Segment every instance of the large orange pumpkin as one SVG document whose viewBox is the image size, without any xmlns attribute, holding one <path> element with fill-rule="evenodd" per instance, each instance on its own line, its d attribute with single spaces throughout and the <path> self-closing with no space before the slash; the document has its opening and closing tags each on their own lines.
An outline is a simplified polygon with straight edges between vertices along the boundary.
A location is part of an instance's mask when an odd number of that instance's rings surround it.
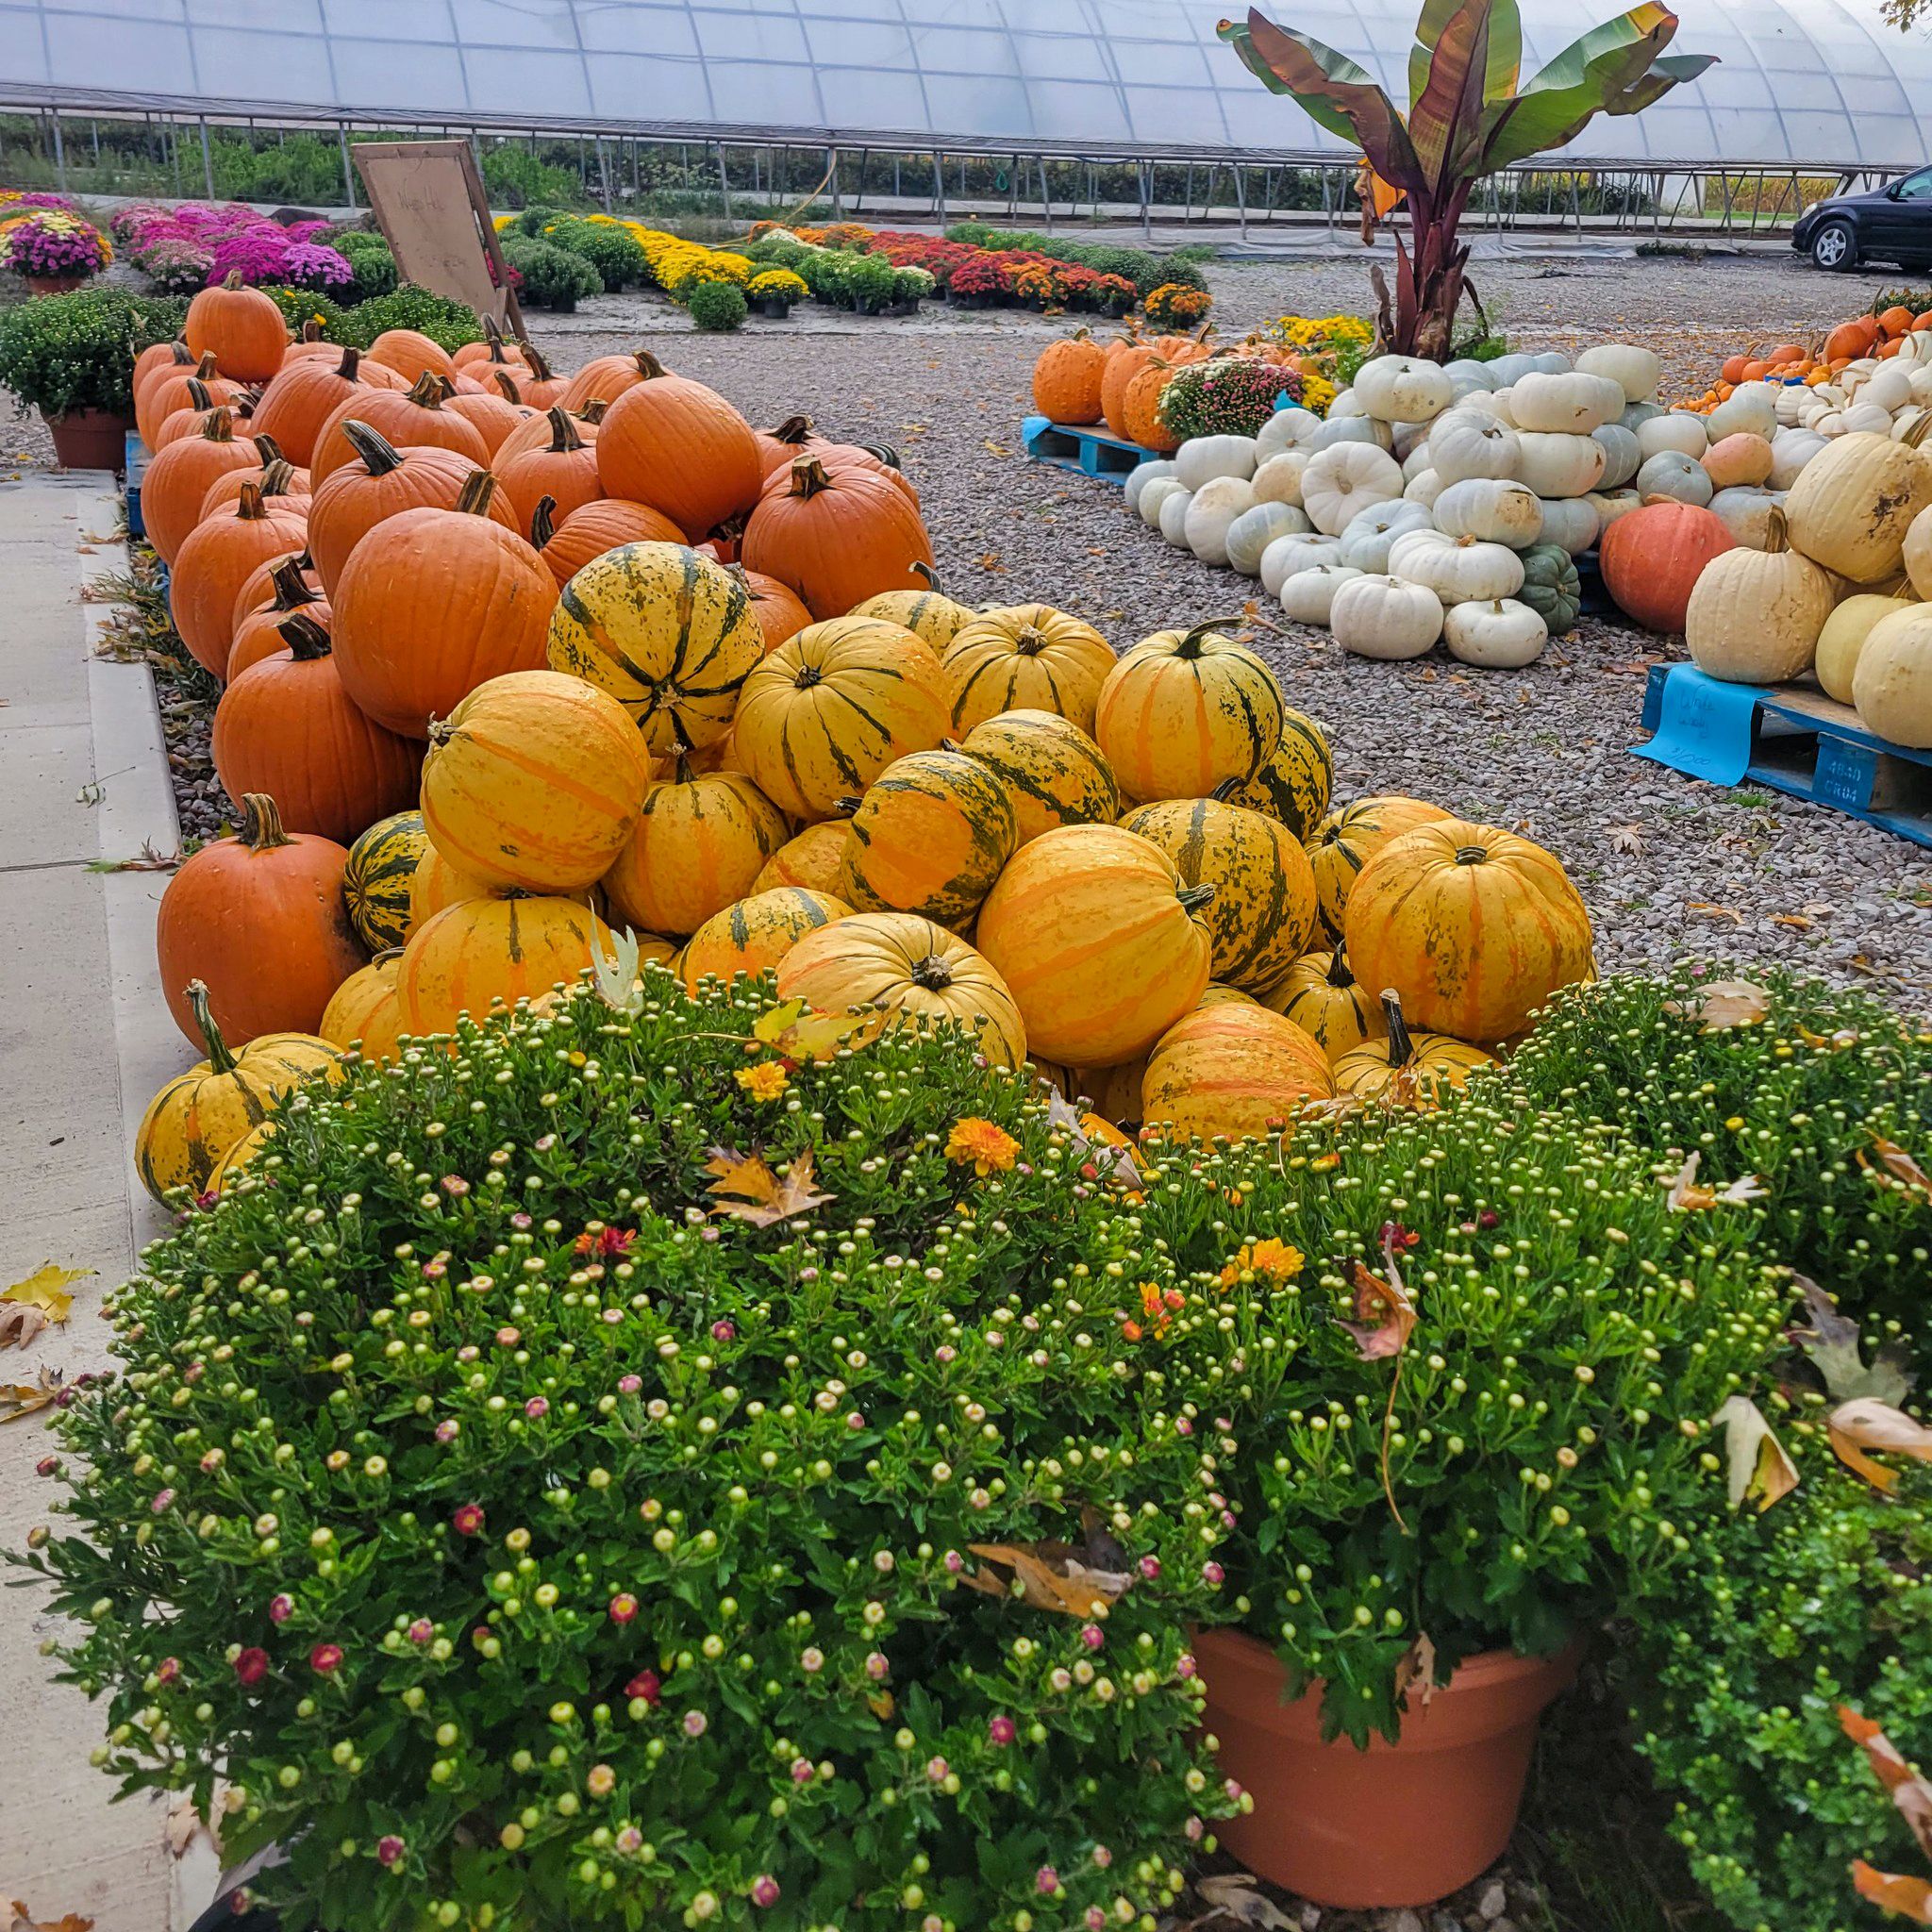
<svg viewBox="0 0 1932 1932">
<path fill-rule="evenodd" d="M 161 426 L 179 410 L 191 408 L 204 409 L 219 403 L 238 400 L 240 386 L 223 380 L 216 373 L 212 353 L 185 363 L 163 364 L 152 371 L 148 382 L 135 391 L 136 427 L 152 453 L 158 450 Z"/>
<path fill-rule="evenodd" d="M 179 407 L 172 408 L 159 425 L 150 447 L 156 455 L 175 441 L 201 435 L 214 414 L 230 414 L 238 423 L 245 414 L 246 392 L 241 386 L 192 375 L 186 383 L 188 394 Z"/>
<path fill-rule="evenodd" d="M 195 660 L 217 678 L 225 675 L 233 631 L 233 608 L 242 585 L 258 565 L 303 542 L 307 520 L 296 508 L 265 507 L 258 485 L 244 485 L 232 513 L 198 524 L 179 545 L 170 575 L 169 602 L 175 627 Z"/>
<path fill-rule="evenodd" d="M 1198 1002 L 1210 975 L 1211 938 L 1200 913 L 1212 896 L 1212 887 L 1185 888 L 1168 854 L 1150 841 L 1115 826 L 1075 825 L 1050 830 L 1019 849 L 979 908 L 974 942 L 1012 991 L 1034 1051 L 1062 1064 L 1091 1068 L 1125 1061 L 1148 1051 L 1171 1024 Z"/>
<path fill-rule="evenodd" d="M 243 825 L 239 835 L 209 841 L 185 859 L 163 892 L 156 926 L 161 988 L 175 1024 L 192 1043 L 202 1038 L 187 991 L 190 981 L 205 981 L 217 1024 L 232 1045 L 273 1032 L 314 1033 L 334 990 L 364 962 L 341 893 L 348 853 L 341 844 L 315 835 L 285 833 L 273 799 L 254 794 L 242 799 Z"/>
<path fill-rule="evenodd" d="M 626 841 L 644 800 L 653 769 L 637 729 L 614 697 L 578 677 L 530 669 L 483 682 L 430 729 L 430 747 L 423 766 L 421 798 L 425 828 L 437 850 L 464 872 L 493 886 L 565 895 L 586 890 L 609 869 Z"/>
<path fill-rule="evenodd" d="M 745 527 L 740 558 L 747 567 L 778 579 L 793 588 L 817 620 L 840 616 L 879 591 L 924 589 L 917 565 L 930 570 L 935 558 L 915 501 L 881 467 L 851 462 L 829 466 L 819 455 L 806 455 L 768 479 Z"/>
<path fill-rule="evenodd" d="M 1032 394 L 1036 408 L 1053 422 L 1083 425 L 1100 422 L 1103 411 L 1102 387 L 1108 360 L 1104 347 L 1093 340 L 1090 329 L 1082 325 L 1070 337 L 1048 346 L 1037 359 L 1032 377 Z"/>
<path fill-rule="evenodd" d="M 369 358 L 373 363 L 389 368 L 400 377 L 405 386 L 412 385 L 427 375 L 445 380 L 453 379 L 458 372 L 450 355 L 429 337 L 410 328 L 391 328 L 377 335 L 370 345 Z"/>
<path fill-rule="evenodd" d="M 1307 1101 L 1333 1098 L 1335 1088 L 1330 1067 L 1320 1047 L 1300 1027 L 1278 1013 L 1242 999 L 1200 1006 L 1165 1031 L 1151 1054 L 1143 1078 L 1141 1117 L 1148 1125 L 1189 1137 L 1239 1139 L 1278 1130 Z"/>
<path fill-rule="evenodd" d="M 1058 712 L 1091 735 L 1099 691 L 1117 662 L 1113 648 L 1095 628 L 1079 619 L 1041 604 L 992 608 L 968 620 L 945 645 L 941 659 L 947 681 L 953 734 L 961 737 L 985 720 L 1016 708 Z"/>
<path fill-rule="evenodd" d="M 445 398 L 443 408 L 475 426 L 492 461 L 507 439 L 539 412 L 523 403 L 513 378 L 497 370 L 489 377 L 487 385 L 475 392 L 459 391 Z"/>
<path fill-rule="evenodd" d="M 488 515 L 496 481 L 486 470 L 470 476 L 455 509 L 418 508 L 386 519 L 358 542 L 342 571 L 333 601 L 333 641 L 345 690 L 376 721 L 406 736 L 425 739 L 431 719 L 448 714 L 475 686 L 510 671 L 541 669 L 557 588 L 554 578 L 531 546 Z"/>
<path fill-rule="evenodd" d="M 661 934 L 691 934 L 729 904 L 747 895 L 766 861 L 788 841 L 791 829 L 780 811 L 747 775 L 734 772 L 694 773 L 681 763 L 675 776 L 651 786 L 626 840 L 603 879 L 604 891 L 612 914 L 633 925 Z"/>
<path fill-rule="evenodd" d="M 265 507 L 307 517 L 310 500 L 306 472 L 299 471 L 278 455 L 267 454 L 258 467 L 225 472 L 212 483 L 203 500 L 197 523 L 203 523 L 219 514 L 232 515 L 245 485 L 257 488 Z M 259 450 L 275 451 L 272 439 L 257 436 L 250 439 Z"/>
<path fill-rule="evenodd" d="M 1161 400 L 1176 371 L 1174 365 L 1158 356 L 1137 374 L 1125 390 L 1122 412 L 1127 441 L 1162 456 L 1178 449 L 1181 439 L 1168 429 L 1160 410 Z"/>
<path fill-rule="evenodd" d="M 224 675 L 230 682 L 255 664 L 290 647 L 278 628 L 284 619 L 299 610 L 325 635 L 332 625 L 332 610 L 318 588 L 302 570 L 298 557 L 285 555 L 271 563 L 272 594 L 269 603 L 252 608 L 234 625 Z"/>
<path fill-rule="evenodd" d="M 1655 500 L 1616 519 L 1603 534 L 1598 556 L 1605 587 L 1623 610 L 1648 628 L 1660 632 L 1682 633 L 1691 591 L 1707 562 L 1737 544 L 1729 527 L 1711 510 L 1683 502 Z"/>
<path fill-rule="evenodd" d="M 571 379 L 561 397 L 562 406 L 575 413 L 595 399 L 608 405 L 635 385 L 663 372 L 649 352 L 641 349 L 628 353 L 596 357 L 582 366 Z"/>
<path fill-rule="evenodd" d="M 1591 926 L 1582 901 L 1556 857 L 1534 842 L 1496 828 L 1452 819 L 1422 825 L 1389 843 L 1364 867 L 1348 899 L 1345 922 L 1348 953 L 1355 974 L 1373 992 L 1392 990 L 1414 1024 L 1470 1041 L 1498 1041 L 1517 1032 L 1557 989 L 1593 975 Z"/>
<path fill-rule="evenodd" d="M 215 709 L 211 749 L 217 774 L 232 801 L 263 792 L 275 797 L 285 827 L 348 845 L 375 821 L 408 808 L 415 801 L 423 759 L 422 745 L 386 730 L 368 718 L 344 692 L 331 657 L 328 633 L 299 609 L 282 621 L 285 650 L 253 664 L 234 678 Z"/>
<path fill-rule="evenodd" d="M 541 996 L 558 983 L 575 986 L 581 972 L 591 964 L 593 948 L 611 954 L 609 928 L 584 904 L 557 896 L 466 897 L 432 916 L 410 937 L 397 969 L 396 987 L 401 1029 L 415 1038 L 453 1031 L 462 1012 L 481 1022 L 496 1000 L 512 1007 L 521 998 Z"/>
<path fill-rule="evenodd" d="M 361 454 L 341 426 L 350 420 L 359 421 L 399 449 L 431 445 L 454 450 L 482 467 L 491 459 L 481 432 L 463 417 L 443 407 L 443 387 L 432 376 L 425 376 L 408 391 L 373 390 L 346 396 L 327 416 L 317 434 L 309 466 L 312 484 L 317 491 L 333 471 L 358 460 Z"/>
<path fill-rule="evenodd" d="M 255 432 L 273 436 L 291 461 L 305 468 L 310 463 L 324 424 L 340 405 L 368 391 L 404 389 L 405 385 L 393 372 L 376 362 L 364 362 L 360 351 L 352 346 L 341 349 L 339 359 L 332 361 L 317 356 L 301 356 L 286 361 L 262 393 L 250 421 Z"/>
<path fill-rule="evenodd" d="M 249 615 L 273 604 L 278 595 L 275 574 L 284 562 L 293 562 L 305 585 L 319 593 L 320 586 L 305 546 L 290 551 L 282 558 L 268 559 L 252 572 L 240 590 L 232 614 L 232 623 L 237 629 Z"/>
<path fill-rule="evenodd" d="M 746 570 L 741 563 L 727 566 L 745 585 L 753 614 L 759 625 L 767 655 L 812 623 L 811 613 L 789 586 L 771 576 Z"/>
<path fill-rule="evenodd" d="M 184 375 L 192 372 L 197 365 L 197 358 L 183 341 L 176 339 L 152 344 L 136 354 L 130 383 L 131 393 L 138 406 L 148 384 L 165 375 Z"/>
<path fill-rule="evenodd" d="M 260 291 L 243 286 L 240 271 L 232 272 L 221 285 L 202 290 L 190 302 L 183 331 L 189 348 L 198 356 L 213 353 L 219 371 L 231 380 L 265 384 L 277 374 L 291 339 L 287 325 L 276 304 Z"/>
<path fill-rule="evenodd" d="M 708 976 L 729 985 L 739 973 L 755 976 L 777 967 L 800 938 L 852 914 L 853 908 L 838 897 L 800 888 L 778 888 L 751 893 L 713 915 L 695 931 L 678 958 L 678 971 L 687 988 L 694 992 Z"/>
<path fill-rule="evenodd" d="M 150 462 L 142 485 L 142 509 L 148 542 L 172 566 L 183 543 L 199 522 L 201 506 L 214 481 L 229 471 L 258 467 L 258 453 L 253 444 L 235 436 L 232 412 L 225 408 L 214 412 L 196 436 L 175 441 L 158 452 Z"/>
<path fill-rule="evenodd" d="M 538 502 L 547 498 L 554 506 L 552 516 L 568 514 L 604 495 L 597 465 L 594 428 L 588 441 L 579 425 L 560 404 L 547 410 L 548 439 L 541 446 L 499 457 L 494 467 L 515 511 L 519 527 L 529 534 Z"/>
<path fill-rule="evenodd" d="M 597 461 L 604 491 L 611 496 L 650 504 L 675 522 L 692 543 L 704 541 L 719 525 L 752 508 L 764 477 L 757 442 L 749 425 L 729 402 L 703 384 L 668 374 L 646 352 L 639 352 L 640 378 L 613 400 L 598 426 Z"/>
<path fill-rule="evenodd" d="M 560 587 L 593 558 L 627 544 L 641 542 L 683 544 L 683 533 L 670 519 L 647 505 L 600 496 L 571 511 L 567 516 L 559 515 L 553 499 L 540 499 L 530 517 L 531 540 Z"/>
</svg>

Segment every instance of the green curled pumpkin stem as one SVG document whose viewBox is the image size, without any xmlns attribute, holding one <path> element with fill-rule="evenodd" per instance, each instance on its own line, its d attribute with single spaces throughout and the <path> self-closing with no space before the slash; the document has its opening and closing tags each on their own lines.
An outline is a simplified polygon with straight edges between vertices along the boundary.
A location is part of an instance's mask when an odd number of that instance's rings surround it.
<svg viewBox="0 0 1932 1932">
<path fill-rule="evenodd" d="M 209 991 L 205 982 L 197 978 L 190 981 L 185 991 L 197 1029 L 201 1036 L 212 1074 L 219 1075 L 233 1073 L 238 1065 L 235 1056 L 227 1046 L 212 1014 Z"/>
<path fill-rule="evenodd" d="M 1237 628 L 1245 621 L 1240 613 L 1227 617 L 1218 617 L 1196 624 L 1185 632 L 1174 647 L 1174 655 L 1186 658 L 1194 658 L 1203 655 L 1203 646 L 1209 636 Z"/>
<path fill-rule="evenodd" d="M 243 825 L 241 836 L 242 843 L 252 852 L 258 853 L 291 843 L 283 827 L 278 809 L 273 797 L 265 793 L 247 793 L 242 798 Z"/>
<path fill-rule="evenodd" d="M 1213 883 L 1206 882 L 1192 887 L 1183 887 L 1177 893 L 1178 901 L 1184 910 L 1191 914 L 1208 905 L 1214 898 L 1217 889 Z"/>
</svg>

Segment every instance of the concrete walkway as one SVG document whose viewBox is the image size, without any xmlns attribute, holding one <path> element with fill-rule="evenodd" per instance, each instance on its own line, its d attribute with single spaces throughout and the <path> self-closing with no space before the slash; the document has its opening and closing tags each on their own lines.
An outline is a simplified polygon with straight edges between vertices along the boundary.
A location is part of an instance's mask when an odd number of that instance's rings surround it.
<svg viewBox="0 0 1932 1932">
<path fill-rule="evenodd" d="M 91 874 L 90 862 L 176 849 L 177 834 L 151 678 L 145 666 L 113 664 L 92 655 L 103 609 L 83 600 L 84 581 L 124 566 L 111 476 L 29 471 L 0 484 L 0 820 L 8 831 L 0 854 L 0 1289 L 49 1260 L 95 1272 L 76 1284 L 71 1322 L 0 1357 L 0 1381 L 105 1365 L 108 1340 L 99 1304 L 133 1269 L 137 1253 L 165 1224 L 134 1181 L 129 1156 L 133 1129 L 153 1091 L 192 1058 L 161 1004 L 152 934 L 165 873 Z M 58 1627 L 38 1588 L 0 1594 L 0 1704 L 8 1730 L 0 1817 L 0 1902 L 20 1898 L 35 1919 L 92 1918 L 95 1932 L 166 1932 L 185 1922 L 176 1897 L 181 1878 L 164 1843 L 165 1806 L 143 1798 L 110 1806 L 111 1783 L 87 1762 L 103 1733 L 103 1708 L 54 1682 L 38 1645 Z M 0 1547 L 18 1550 L 50 1496 L 32 1466 L 49 1446 L 42 1420 L 30 1417 L 0 1428 Z"/>
</svg>

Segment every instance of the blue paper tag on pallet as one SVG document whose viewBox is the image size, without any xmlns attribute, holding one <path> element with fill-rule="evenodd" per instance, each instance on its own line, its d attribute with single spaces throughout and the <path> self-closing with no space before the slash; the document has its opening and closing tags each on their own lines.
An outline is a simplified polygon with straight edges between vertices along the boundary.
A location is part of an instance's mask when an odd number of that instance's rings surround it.
<svg viewBox="0 0 1932 1932">
<path fill-rule="evenodd" d="M 1714 784 L 1736 786 L 1745 776 L 1752 756 L 1754 716 L 1758 703 L 1766 694 L 1762 688 L 1713 680 L 1690 665 L 1674 666 L 1664 684 L 1657 730 L 1647 743 L 1632 748 L 1633 754 Z"/>
</svg>

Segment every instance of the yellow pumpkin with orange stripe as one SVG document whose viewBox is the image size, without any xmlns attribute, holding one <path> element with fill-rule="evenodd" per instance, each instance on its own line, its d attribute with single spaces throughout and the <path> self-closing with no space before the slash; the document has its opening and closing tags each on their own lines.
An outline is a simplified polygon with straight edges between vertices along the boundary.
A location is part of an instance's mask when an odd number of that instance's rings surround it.
<svg viewBox="0 0 1932 1932">
<path fill-rule="evenodd" d="M 1175 800 L 1143 806 L 1122 822 L 1125 829 L 1153 841 L 1170 855 L 1185 886 L 1212 885 L 1216 890 L 1205 916 L 1213 942 L 1213 971 L 1217 979 L 1242 991 L 1264 987 L 1282 975 L 1306 946 L 1316 922 L 1315 882 L 1305 852 L 1281 823 L 1257 811 L 1214 798 Z"/>
<path fill-rule="evenodd" d="M 1285 708 L 1280 743 L 1251 777 L 1224 792 L 1229 802 L 1269 814 L 1283 824 L 1297 840 L 1306 842 L 1328 809 L 1333 777 L 1332 752 L 1324 726 L 1298 710 Z"/>
<path fill-rule="evenodd" d="M 887 1013 L 894 1024 L 915 1024 L 922 1020 L 952 1021 L 963 1026 L 988 1059 L 1015 1069 L 1025 1061 L 1028 1041 L 1022 1014 L 1008 985 L 983 956 L 958 935 L 916 914 L 859 913 L 807 935 L 792 947 L 778 967 L 777 991 L 780 1000 L 801 998 L 820 1012 L 838 1014 L 867 1006 Z"/>
<path fill-rule="evenodd" d="M 1213 895 L 1212 886 L 1184 887 L 1170 857 L 1158 844 L 1114 825 L 1074 825 L 1050 831 L 1019 849 L 979 908 L 976 946 L 1009 986 L 1036 1051 L 1067 1065 L 1088 1068 L 1116 1064 L 1147 1052 L 1174 1022 L 1196 1005 L 1210 976 L 1211 938 L 1200 913 Z"/>
<path fill-rule="evenodd" d="M 1451 815 L 1437 807 L 1399 795 L 1379 795 L 1361 799 L 1324 817 L 1307 847 L 1316 884 L 1321 928 L 1333 941 L 1341 939 L 1347 900 L 1365 863 L 1391 840 L 1424 824 L 1447 819 Z"/>
<path fill-rule="evenodd" d="M 903 626 L 914 632 L 937 653 L 943 653 L 957 632 L 974 618 L 974 611 L 941 591 L 936 575 L 923 561 L 915 560 L 909 569 L 928 586 L 922 590 L 899 590 L 878 592 L 854 606 L 848 616 L 877 618 Z"/>
<path fill-rule="evenodd" d="M 208 1184 L 208 1191 L 218 1196 L 225 1193 L 273 1143 L 276 1130 L 276 1121 L 270 1117 L 250 1129 L 217 1163 Z"/>
<path fill-rule="evenodd" d="M 972 619 L 955 633 L 942 655 L 954 734 L 963 734 L 986 719 L 1012 709 L 1039 709 L 1064 715 L 1084 731 L 1091 732 L 1098 692 L 1117 662 L 1113 648 L 1095 628 L 1077 618 L 1041 604 L 990 609 Z"/>
<path fill-rule="evenodd" d="M 1399 998 L 1391 992 L 1382 1000 L 1382 1036 L 1349 1050 L 1333 1062 L 1337 1091 L 1394 1106 L 1434 1108 L 1453 1090 L 1460 1089 L 1476 1067 L 1498 1064 L 1494 1057 L 1483 1049 L 1438 1032 L 1410 1031 L 1404 1019 Z"/>
<path fill-rule="evenodd" d="M 429 919 L 448 907 L 470 899 L 505 896 L 503 891 L 454 865 L 426 839 L 409 883 L 409 938 Z"/>
<path fill-rule="evenodd" d="M 453 1031 L 459 1014 L 467 1012 L 480 1024 L 498 999 L 506 1006 L 542 994 L 558 983 L 572 984 L 591 962 L 592 945 L 610 953 L 609 929 L 584 905 L 562 897 L 515 895 L 463 900 L 434 915 L 412 936 L 397 967 L 396 988 L 402 1030 L 416 1038 Z"/>
<path fill-rule="evenodd" d="M 1197 1008 L 1165 1032 L 1149 1059 L 1142 1086 L 1142 1117 L 1147 1125 L 1205 1139 L 1222 1135 L 1233 1140 L 1278 1130 L 1307 1101 L 1333 1098 L 1336 1084 L 1321 1048 L 1292 1022 L 1252 1002 L 1227 1001 Z"/>
<path fill-rule="evenodd" d="M 1282 977 L 1261 993 L 1262 1003 L 1296 1024 L 1319 1044 L 1332 1066 L 1346 1053 L 1383 1035 L 1387 1026 L 1377 1003 L 1356 980 L 1347 962 L 1345 948 L 1339 945 L 1331 952 L 1310 952 L 1296 959 Z"/>
<path fill-rule="evenodd" d="M 640 734 L 615 698 L 579 677 L 544 670 L 503 675 L 477 687 L 430 730 L 420 791 L 424 825 L 436 849 L 461 872 L 491 884 L 538 894 L 581 892 L 608 871 L 637 821 L 653 771 Z"/>
<path fill-rule="evenodd" d="M 836 897 L 841 893 L 847 828 L 844 820 L 828 820 L 806 827 L 771 856 L 753 882 L 752 891 L 761 892 L 782 887 L 795 887 Z"/>
<path fill-rule="evenodd" d="M 779 888 L 743 897 L 709 918 L 693 933 L 677 964 L 687 989 L 694 991 L 708 975 L 729 984 L 737 974 L 755 975 L 776 967 L 804 935 L 850 916 L 853 908 L 841 899 L 800 888 Z"/>
<path fill-rule="evenodd" d="M 747 775 L 734 771 L 697 774 L 681 765 L 675 777 L 651 786 L 637 822 L 603 883 L 610 915 L 623 923 L 659 934 L 693 934 L 713 915 L 748 893 L 765 862 L 787 842 L 791 829 L 781 812 Z"/>
<path fill-rule="evenodd" d="M 395 983 L 403 949 L 395 948 L 384 953 L 347 978 L 331 998 L 317 1027 L 320 1037 L 342 1050 L 359 1042 L 364 1059 L 377 1062 L 394 1054 L 401 1017 Z"/>
<path fill-rule="evenodd" d="M 924 641 L 902 625 L 876 618 L 849 616 L 811 625 L 776 648 L 745 680 L 733 730 L 742 767 L 781 809 L 802 822 L 831 817 L 842 798 L 861 792 L 888 765 L 909 753 L 935 748 L 945 735 L 944 684 L 938 658 Z"/>
<path fill-rule="evenodd" d="M 992 772 L 1011 793 L 1021 844 L 1062 824 L 1114 822 L 1121 806 L 1114 775 L 1097 745 L 1085 730 L 1058 713 L 1024 708 L 1007 711 L 974 725 L 958 748 Z"/>
<path fill-rule="evenodd" d="M 942 924 L 958 924 L 971 917 L 1019 843 L 1013 800 L 999 776 L 961 751 L 938 750 L 911 754 L 889 766 L 853 806 L 842 866 L 843 896 L 860 910 L 915 912 Z"/>
<path fill-rule="evenodd" d="M 1274 675 L 1257 655 L 1208 622 L 1190 630 L 1157 632 L 1122 658 L 1100 690 L 1092 731 L 1125 793 L 1149 801 L 1208 796 L 1229 779 L 1245 783 L 1276 752 L 1283 733 L 1284 704 Z"/>
<path fill-rule="evenodd" d="M 550 620 L 546 652 L 552 669 L 586 679 L 613 696 L 635 722 L 652 757 L 661 758 L 713 742 L 729 731 L 741 685 L 764 656 L 764 638 L 747 586 L 715 560 L 681 544 L 645 541 L 621 545 L 590 560 L 564 584 Z"/>
</svg>

